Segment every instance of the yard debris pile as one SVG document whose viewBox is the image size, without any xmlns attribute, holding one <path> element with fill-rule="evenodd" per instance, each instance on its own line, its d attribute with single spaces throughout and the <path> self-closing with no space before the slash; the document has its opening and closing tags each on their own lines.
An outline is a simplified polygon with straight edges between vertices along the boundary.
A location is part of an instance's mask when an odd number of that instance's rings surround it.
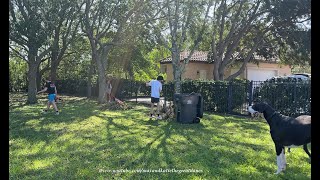
<svg viewBox="0 0 320 180">
<path fill-rule="evenodd" d="M 107 110 L 105 109 L 112 110 L 123 110 L 134 109 L 132 108 L 134 107 L 130 106 L 124 102 L 120 103 L 119 103 L 116 101 L 110 101 L 112 102 L 107 102 L 107 103 L 101 106 L 101 110 Z"/>
<path fill-rule="evenodd" d="M 173 119 L 174 117 L 174 107 L 170 102 L 169 105 L 165 106 L 162 107 L 161 111 L 163 119 Z"/>
</svg>

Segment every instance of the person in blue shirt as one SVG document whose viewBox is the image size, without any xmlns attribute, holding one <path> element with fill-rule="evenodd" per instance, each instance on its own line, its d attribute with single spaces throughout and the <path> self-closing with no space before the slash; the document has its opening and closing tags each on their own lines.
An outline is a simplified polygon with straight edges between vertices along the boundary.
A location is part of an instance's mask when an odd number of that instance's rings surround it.
<svg viewBox="0 0 320 180">
<path fill-rule="evenodd" d="M 47 80 L 46 85 L 43 90 L 37 92 L 38 94 L 40 93 L 47 92 L 48 94 L 48 98 L 47 109 L 44 110 L 44 114 L 45 113 L 49 110 L 51 104 L 52 104 L 56 112 L 56 115 L 59 115 L 59 111 L 55 102 L 55 99 L 57 94 L 57 90 L 55 85 L 51 80 Z"/>
<path fill-rule="evenodd" d="M 154 118 L 154 103 L 157 103 L 157 119 L 162 119 L 162 117 L 160 115 L 160 94 L 162 90 L 162 85 L 163 81 L 164 81 L 162 76 L 158 76 L 157 79 L 158 80 L 151 80 L 151 81 L 146 83 L 147 86 L 151 86 L 151 103 L 150 118 Z"/>
</svg>

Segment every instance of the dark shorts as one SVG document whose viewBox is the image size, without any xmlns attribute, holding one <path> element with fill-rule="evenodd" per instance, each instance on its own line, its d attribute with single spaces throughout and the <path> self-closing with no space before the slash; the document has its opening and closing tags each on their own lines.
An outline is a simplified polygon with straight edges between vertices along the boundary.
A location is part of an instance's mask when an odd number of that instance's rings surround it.
<svg viewBox="0 0 320 180">
<path fill-rule="evenodd" d="M 151 103 L 158 103 L 160 98 L 157 98 L 151 97 Z"/>
</svg>

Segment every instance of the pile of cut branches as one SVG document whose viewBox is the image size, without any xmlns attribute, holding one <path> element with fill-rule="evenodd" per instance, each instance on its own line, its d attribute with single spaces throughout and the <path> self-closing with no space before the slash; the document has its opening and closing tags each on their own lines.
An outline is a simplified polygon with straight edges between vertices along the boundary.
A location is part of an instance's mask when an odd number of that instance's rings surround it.
<svg viewBox="0 0 320 180">
<path fill-rule="evenodd" d="M 112 102 L 107 102 L 107 103 L 101 106 L 101 110 L 107 110 L 105 109 L 112 110 L 126 110 L 134 108 L 130 106 L 124 102 L 120 103 L 116 101 L 110 101 Z"/>
</svg>

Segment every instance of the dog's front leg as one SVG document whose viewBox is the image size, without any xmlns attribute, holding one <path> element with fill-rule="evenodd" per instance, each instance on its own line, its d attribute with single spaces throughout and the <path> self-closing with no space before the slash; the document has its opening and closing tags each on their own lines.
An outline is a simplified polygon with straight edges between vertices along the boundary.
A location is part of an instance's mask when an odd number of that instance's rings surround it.
<svg viewBox="0 0 320 180">
<path fill-rule="evenodd" d="M 285 170 L 286 168 L 286 163 L 287 165 L 286 160 L 285 153 L 285 149 L 283 146 L 281 154 L 282 158 L 281 156 L 282 162 L 282 170 Z"/>
<path fill-rule="evenodd" d="M 277 172 L 274 174 L 278 174 L 284 170 L 285 170 L 286 166 L 286 161 L 284 153 L 284 146 L 278 145 L 276 143 L 275 147 L 276 146 L 277 162 Z"/>
</svg>

